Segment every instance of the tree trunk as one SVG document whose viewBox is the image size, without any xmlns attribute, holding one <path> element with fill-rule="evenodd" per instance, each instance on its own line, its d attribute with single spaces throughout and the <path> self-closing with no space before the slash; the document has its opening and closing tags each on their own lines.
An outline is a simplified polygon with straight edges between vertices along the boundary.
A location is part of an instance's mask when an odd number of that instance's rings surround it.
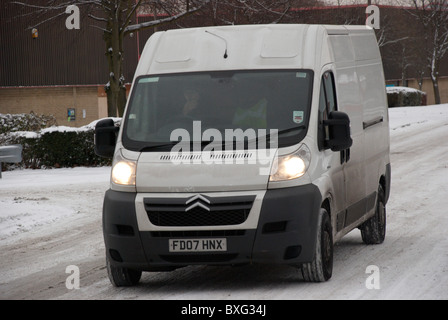
<svg viewBox="0 0 448 320">
<path fill-rule="evenodd" d="M 121 23 L 119 15 L 109 15 L 109 19 L 107 31 L 104 32 L 104 38 L 106 46 L 106 54 L 108 62 L 109 76 L 109 81 L 105 88 L 107 94 L 108 114 L 109 117 L 120 117 L 123 115 L 126 102 L 126 95 L 125 80 L 123 74 L 123 41 L 124 35 L 122 30 L 120 29 Z"/>
<path fill-rule="evenodd" d="M 438 69 L 439 71 L 439 62 L 436 56 L 433 52 L 433 56 L 431 61 L 430 70 L 430 76 L 432 81 L 434 94 L 435 102 L 435 104 L 441 104 L 441 101 L 439 87 L 438 82 L 439 74 Z"/>
<path fill-rule="evenodd" d="M 106 90 L 107 96 L 108 113 L 108 117 L 121 117 L 123 116 L 124 110 L 126 103 L 126 88 L 120 86 L 117 90 L 117 88 L 112 89 L 113 87 L 112 85 L 109 90 Z"/>
<path fill-rule="evenodd" d="M 434 92 L 435 104 L 441 104 L 441 100 L 439 88 L 438 81 L 438 77 L 432 77 L 433 88 Z"/>
</svg>

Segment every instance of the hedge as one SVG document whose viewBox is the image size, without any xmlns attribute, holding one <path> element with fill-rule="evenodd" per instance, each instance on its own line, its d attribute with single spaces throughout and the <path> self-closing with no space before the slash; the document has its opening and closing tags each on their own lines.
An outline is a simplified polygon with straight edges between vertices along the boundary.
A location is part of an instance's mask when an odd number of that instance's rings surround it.
<svg viewBox="0 0 448 320">
<path fill-rule="evenodd" d="M 80 128 L 60 127 L 52 126 L 47 129 L 48 123 L 53 123 L 46 118 L 41 116 L 15 115 L 4 115 L 0 114 L 0 122 L 5 124 L 9 131 L 3 130 L 0 136 L 0 145 L 6 145 L 19 144 L 23 145 L 22 160 L 21 164 L 8 165 L 7 168 L 21 167 L 24 168 L 54 168 L 84 166 L 92 167 L 97 166 L 106 166 L 111 165 L 111 160 L 99 157 L 94 152 L 94 126 L 96 122 Z M 22 131 L 21 129 L 31 127 L 30 122 L 33 124 L 34 129 L 39 128 L 38 130 L 32 131 Z M 32 119 L 28 124 L 25 120 L 19 125 L 18 119 Z M 119 119 L 114 119 L 117 125 L 119 125 Z"/>
<path fill-rule="evenodd" d="M 0 134 L 4 134 L 12 132 L 25 131 L 36 132 L 42 129 L 57 125 L 56 118 L 52 115 L 37 115 L 32 112 L 28 114 L 0 114 Z"/>
<path fill-rule="evenodd" d="M 415 106 L 419 106 L 426 105 L 426 93 L 419 90 L 405 87 L 387 87 L 387 94 L 388 104 L 389 108 L 396 107 Z"/>
</svg>

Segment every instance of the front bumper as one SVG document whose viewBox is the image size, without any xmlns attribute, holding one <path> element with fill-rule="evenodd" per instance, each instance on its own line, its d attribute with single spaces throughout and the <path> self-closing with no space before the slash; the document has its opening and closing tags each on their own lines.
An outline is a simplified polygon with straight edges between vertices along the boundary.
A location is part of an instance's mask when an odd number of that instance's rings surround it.
<svg viewBox="0 0 448 320">
<path fill-rule="evenodd" d="M 314 252 L 317 233 L 318 217 L 321 201 L 321 194 L 316 186 L 310 184 L 303 186 L 270 190 L 266 191 L 262 201 L 261 209 L 250 214 L 258 214 L 258 222 L 255 229 L 242 229 L 236 225 L 217 228 L 212 226 L 206 230 L 202 227 L 198 230 L 180 228 L 168 231 L 140 231 L 136 215 L 136 194 L 109 190 L 106 192 L 103 209 L 103 229 L 106 251 L 111 263 L 125 267 L 148 271 L 161 270 L 197 264 L 216 265 L 233 265 L 251 263 L 268 263 L 299 264 L 312 261 Z M 216 238 L 227 238 L 227 252 L 199 253 L 175 253 L 169 252 L 169 239 L 181 239 Z"/>
</svg>

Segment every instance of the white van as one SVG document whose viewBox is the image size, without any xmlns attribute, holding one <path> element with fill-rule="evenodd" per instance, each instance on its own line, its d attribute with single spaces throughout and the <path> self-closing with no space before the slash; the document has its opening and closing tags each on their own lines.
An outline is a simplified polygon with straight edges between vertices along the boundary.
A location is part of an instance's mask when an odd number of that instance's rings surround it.
<svg viewBox="0 0 448 320">
<path fill-rule="evenodd" d="M 135 285 L 143 272 L 169 270 L 189 265 L 235 265 L 251 263 L 280 263 L 299 267 L 306 281 L 326 281 L 332 276 L 333 244 L 354 228 L 360 228 L 363 242 L 372 244 L 384 242 L 386 222 L 386 204 L 390 194 L 389 124 L 382 61 L 373 29 L 360 26 L 299 25 L 249 25 L 243 26 L 208 27 L 157 32 L 149 39 L 141 56 L 124 116 L 119 131 L 110 119 L 100 120 L 95 131 L 96 154 L 113 158 L 111 185 L 104 198 L 103 226 L 109 277 L 115 286 Z"/>
</svg>

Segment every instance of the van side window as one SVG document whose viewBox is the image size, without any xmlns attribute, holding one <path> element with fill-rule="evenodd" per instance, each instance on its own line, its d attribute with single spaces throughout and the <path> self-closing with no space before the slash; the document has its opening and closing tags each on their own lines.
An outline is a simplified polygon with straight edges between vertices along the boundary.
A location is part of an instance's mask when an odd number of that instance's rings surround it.
<svg viewBox="0 0 448 320">
<path fill-rule="evenodd" d="M 319 150 L 324 149 L 324 142 L 329 139 L 328 127 L 323 126 L 323 121 L 328 119 L 330 112 L 337 110 L 337 104 L 335 90 L 333 73 L 329 72 L 325 72 L 322 77 L 320 92 L 319 111 L 319 127 L 318 138 Z"/>
<path fill-rule="evenodd" d="M 324 83 L 326 96 L 326 100 L 327 110 L 328 114 L 333 111 L 337 110 L 336 103 L 336 98 L 334 86 L 334 81 L 333 74 L 330 72 L 326 72 L 323 76 L 322 82 Z"/>
</svg>

